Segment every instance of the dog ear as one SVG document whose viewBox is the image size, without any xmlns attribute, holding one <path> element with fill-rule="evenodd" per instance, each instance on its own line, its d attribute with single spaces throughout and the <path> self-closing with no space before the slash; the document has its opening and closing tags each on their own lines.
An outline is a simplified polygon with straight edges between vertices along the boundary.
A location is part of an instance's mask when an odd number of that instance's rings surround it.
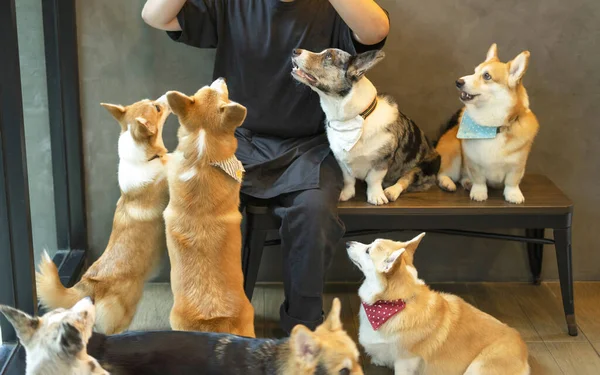
<svg viewBox="0 0 600 375">
<path fill-rule="evenodd" d="M 525 51 L 520 54 L 507 64 L 509 64 L 509 77 L 508 81 L 509 87 L 514 88 L 520 82 L 526 71 L 529 63 L 530 51 Z"/>
<path fill-rule="evenodd" d="M 487 53 L 486 59 L 485 62 L 488 62 L 494 60 L 498 60 L 498 55 L 497 44 L 495 43 L 493 44 L 492 44 Z"/>
<path fill-rule="evenodd" d="M 84 349 L 85 345 L 83 340 L 82 333 L 72 324 L 68 322 L 64 321 L 61 324 L 59 329 L 58 342 L 62 352 L 68 355 L 68 357 L 72 357 L 76 355 Z"/>
<path fill-rule="evenodd" d="M 401 256 L 406 250 L 404 247 L 393 252 L 386 258 L 381 261 L 377 268 L 379 272 L 387 274 L 391 273 L 391 271 L 395 269 L 396 265 L 399 265 Z"/>
<path fill-rule="evenodd" d="M 23 312 L 8 306 L 0 305 L 0 312 L 2 312 L 7 319 L 13 326 L 21 342 L 25 346 L 27 346 L 34 334 L 38 328 L 40 323 L 39 318 L 33 317 Z"/>
<path fill-rule="evenodd" d="M 385 53 L 380 50 L 376 50 L 372 51 L 368 51 L 353 57 L 353 59 L 350 64 L 347 71 L 347 76 L 351 79 L 357 81 L 364 76 L 365 73 L 376 65 L 380 61 L 385 57 Z"/>
<path fill-rule="evenodd" d="M 108 111 L 117 121 L 120 125 L 123 132 L 127 130 L 127 126 L 124 122 L 126 112 L 126 108 L 121 105 L 118 105 L 106 103 L 101 103 L 101 106 L 108 110 Z"/>
<path fill-rule="evenodd" d="M 135 117 L 136 127 L 138 135 L 145 137 L 149 137 L 155 134 L 157 130 L 156 128 L 150 121 L 143 117 L 137 117 L 136 119 Z"/>
<path fill-rule="evenodd" d="M 290 337 L 292 352 L 298 364 L 307 369 L 314 368 L 318 362 L 318 360 L 320 349 L 320 344 L 313 332 L 312 332 L 306 327 L 302 325 L 296 325 L 293 329 Z"/>
<path fill-rule="evenodd" d="M 246 107 L 234 102 L 230 102 L 222 104 L 220 108 L 222 119 L 222 126 L 228 129 L 233 129 L 241 126 L 246 117 L 247 111 Z"/>
<path fill-rule="evenodd" d="M 427 233 L 423 232 L 422 233 L 410 240 L 409 242 L 403 243 L 403 247 L 405 247 L 407 252 L 412 256 L 413 256 L 418 246 L 423 238 L 426 234 Z"/>
<path fill-rule="evenodd" d="M 169 106 L 173 112 L 178 116 L 183 116 L 188 112 L 189 108 L 194 102 L 194 98 L 189 97 L 182 93 L 175 91 L 170 91 L 166 93 Z"/>
<path fill-rule="evenodd" d="M 342 324 L 340 319 L 341 305 L 340 300 L 336 297 L 333 301 L 331 309 L 329 313 L 325 322 L 324 323 L 326 328 L 330 331 L 337 331 L 342 329 Z"/>
</svg>

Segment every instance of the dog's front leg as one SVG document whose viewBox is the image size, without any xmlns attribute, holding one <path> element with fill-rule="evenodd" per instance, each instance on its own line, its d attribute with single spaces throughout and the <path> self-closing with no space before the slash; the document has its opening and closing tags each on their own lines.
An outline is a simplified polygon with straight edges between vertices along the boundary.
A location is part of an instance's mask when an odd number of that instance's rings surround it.
<svg viewBox="0 0 600 375">
<path fill-rule="evenodd" d="M 383 180 L 387 173 L 387 168 L 381 170 L 371 169 L 368 173 L 365 180 L 367 184 L 367 201 L 374 205 L 382 205 L 388 203 L 388 199 L 385 194 L 382 185 Z"/>
<path fill-rule="evenodd" d="M 505 186 L 503 194 L 506 201 L 516 204 L 522 204 L 525 200 L 524 196 L 520 190 L 519 185 L 524 174 L 524 166 L 519 166 L 509 170 L 505 178 Z"/>
<path fill-rule="evenodd" d="M 394 364 L 394 375 L 418 375 L 422 373 L 422 369 L 423 361 L 420 357 L 412 357 L 414 358 L 402 359 L 397 360 Z"/>
<path fill-rule="evenodd" d="M 475 201 L 482 202 L 488 200 L 488 192 L 485 173 L 479 166 L 475 165 L 470 165 L 466 168 L 472 184 L 470 192 L 470 198 Z"/>
<path fill-rule="evenodd" d="M 342 190 L 340 194 L 339 201 L 347 201 L 355 196 L 355 187 L 356 179 L 352 176 L 348 170 L 348 168 L 340 163 L 341 170 L 343 175 L 344 185 Z"/>
</svg>

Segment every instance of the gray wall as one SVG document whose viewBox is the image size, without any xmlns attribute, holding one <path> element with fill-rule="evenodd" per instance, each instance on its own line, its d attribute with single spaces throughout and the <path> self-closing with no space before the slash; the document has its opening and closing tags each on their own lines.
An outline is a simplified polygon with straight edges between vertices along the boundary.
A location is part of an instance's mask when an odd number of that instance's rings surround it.
<svg viewBox="0 0 600 375">
<path fill-rule="evenodd" d="M 43 249 L 47 249 L 51 255 L 56 251 L 57 244 L 54 207 L 53 184 L 50 144 L 44 49 L 41 8 L 42 4 L 40 0 L 18 0 L 16 4 L 16 8 L 22 87 L 22 91 L 29 186 L 33 241 L 36 264 Z"/>
<path fill-rule="evenodd" d="M 467 74 L 483 59 L 490 43 L 498 42 L 502 60 L 508 60 L 525 48 L 531 51 L 532 59 L 525 83 L 530 95 L 532 107 L 541 122 L 541 132 L 534 146 L 528 170 L 546 174 L 575 201 L 574 238 L 574 276 L 580 280 L 600 280 L 600 252 L 596 251 L 594 231 L 598 231 L 600 194 L 597 186 L 600 167 L 600 131 L 594 122 L 600 117 L 599 103 L 600 31 L 600 2 L 593 0 L 496 1 L 464 0 L 459 2 L 439 0 L 404 1 L 380 1 L 390 12 L 393 27 L 386 48 L 388 56 L 369 76 L 377 86 L 397 98 L 403 111 L 410 116 L 430 135 L 434 135 L 439 127 L 460 105 L 452 83 L 457 77 Z M 91 250 L 95 256 L 100 255 L 109 237 L 114 206 L 119 194 L 116 176 L 118 127 L 98 104 L 102 101 L 129 103 L 144 97 L 156 97 L 170 88 L 190 92 L 209 82 L 213 52 L 196 50 L 171 42 L 165 34 L 145 26 L 139 16 L 144 1 L 78 1 L 80 58 L 88 208 Z M 417 264 L 425 280 L 528 280 L 526 257 L 522 245 L 429 235 L 423 243 L 418 254 Z M 280 276 L 279 248 L 266 249 L 261 274 L 261 280 L 277 280 Z M 356 280 L 358 275 L 346 259 L 343 251 L 338 251 L 330 279 Z M 547 250 L 544 266 L 544 278 L 557 278 L 554 253 Z M 172 119 L 165 135 L 168 147 L 174 147 L 175 124 Z M 403 239 L 412 234 L 400 233 L 392 237 Z"/>
</svg>

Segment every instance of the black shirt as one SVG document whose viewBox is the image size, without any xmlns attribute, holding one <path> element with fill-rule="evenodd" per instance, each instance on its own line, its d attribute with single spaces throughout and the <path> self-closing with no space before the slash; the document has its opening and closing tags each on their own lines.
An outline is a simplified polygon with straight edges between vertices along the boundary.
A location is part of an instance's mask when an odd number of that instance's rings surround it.
<svg viewBox="0 0 600 375">
<path fill-rule="evenodd" d="M 327 0 L 296 0 L 288 3 L 277 0 L 188 0 L 177 16 L 182 32 L 168 32 L 169 36 L 176 41 L 200 48 L 216 48 L 216 55 L 213 78 L 226 77 L 231 99 L 247 107 L 248 111 L 247 119 L 237 134 L 240 143 L 237 154 L 247 169 L 242 192 L 261 198 L 266 198 L 296 190 L 319 187 L 318 175 L 319 166 L 329 152 L 324 135 L 324 116 L 317 93 L 291 79 L 291 52 L 295 47 L 317 52 L 327 48 L 339 48 L 352 53 L 381 48 L 384 42 L 371 46 L 364 46 L 353 39 L 352 32 Z"/>
</svg>

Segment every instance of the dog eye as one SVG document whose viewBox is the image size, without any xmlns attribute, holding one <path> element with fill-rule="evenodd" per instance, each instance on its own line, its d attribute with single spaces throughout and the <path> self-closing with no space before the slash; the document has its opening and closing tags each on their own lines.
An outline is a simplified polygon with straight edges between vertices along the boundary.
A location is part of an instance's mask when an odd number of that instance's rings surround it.
<svg viewBox="0 0 600 375">
<path fill-rule="evenodd" d="M 370 254 L 371 247 L 368 247 L 366 250 L 366 254 Z"/>
<path fill-rule="evenodd" d="M 158 113 L 159 112 L 160 114 L 161 110 L 160 106 L 156 105 L 155 106 L 155 107 Z"/>
<path fill-rule="evenodd" d="M 348 375 L 350 374 L 350 370 L 348 368 L 344 368 L 339 371 L 339 375 Z"/>
<path fill-rule="evenodd" d="M 484 80 L 490 80 L 492 79 L 491 75 L 487 72 L 486 71 L 483 75 Z"/>
<path fill-rule="evenodd" d="M 327 52 L 325 55 L 325 59 L 329 61 L 331 61 L 333 56 L 332 56 L 331 52 Z"/>
</svg>

